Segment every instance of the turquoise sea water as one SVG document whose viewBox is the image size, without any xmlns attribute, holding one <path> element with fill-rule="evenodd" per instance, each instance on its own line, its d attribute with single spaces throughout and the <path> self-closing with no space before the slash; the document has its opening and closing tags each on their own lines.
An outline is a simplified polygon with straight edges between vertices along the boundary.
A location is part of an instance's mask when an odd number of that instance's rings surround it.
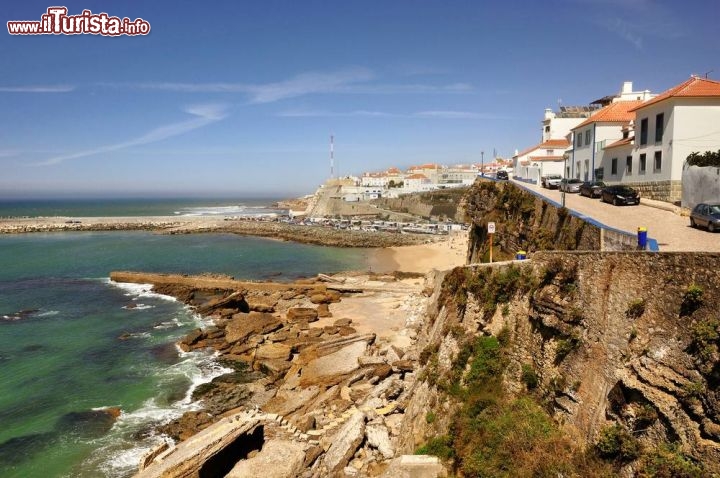
<svg viewBox="0 0 720 478">
<path fill-rule="evenodd" d="M 194 407 L 187 397 L 190 387 L 222 372 L 207 353 L 179 354 L 173 344 L 190 329 L 201 325 L 201 319 L 180 303 L 151 293 L 141 286 L 112 284 L 107 278 L 111 270 L 134 270 L 187 273 L 216 272 L 254 280 L 271 276 L 277 280 L 324 272 L 363 268 L 365 251 L 328 248 L 222 234 L 165 236 L 142 232 L 114 232 L 106 233 L 65 233 L 0 236 L 0 435 L 0 477 L 71 477 L 130 476 L 135 472 L 138 458 L 159 439 L 146 434 L 153 426 Z M 92 410 L 113 405 L 124 411 L 114 425 Z M 130 334 L 124 341 L 118 337 Z"/>
</svg>

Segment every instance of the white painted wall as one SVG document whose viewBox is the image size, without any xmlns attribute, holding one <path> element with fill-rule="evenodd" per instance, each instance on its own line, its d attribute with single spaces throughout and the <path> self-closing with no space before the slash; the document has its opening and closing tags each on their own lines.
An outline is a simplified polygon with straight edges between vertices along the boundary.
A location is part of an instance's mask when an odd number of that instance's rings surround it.
<svg viewBox="0 0 720 478">
<path fill-rule="evenodd" d="M 720 168 L 714 167 L 706 167 L 688 166 L 684 169 L 682 177 L 683 189 L 681 203 L 682 207 L 692 209 L 699 203 L 720 203 Z"/>
</svg>

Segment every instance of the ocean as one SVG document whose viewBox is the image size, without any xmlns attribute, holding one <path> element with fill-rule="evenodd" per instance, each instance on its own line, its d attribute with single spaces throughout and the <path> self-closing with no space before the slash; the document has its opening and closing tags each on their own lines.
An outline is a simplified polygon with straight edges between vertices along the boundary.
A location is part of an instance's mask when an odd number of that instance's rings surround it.
<svg viewBox="0 0 720 478">
<path fill-rule="evenodd" d="M 252 215 L 284 212 L 270 206 L 276 201 L 271 199 L 236 199 L 232 198 L 212 199 L 143 199 L 126 198 L 122 199 L 82 199 L 32 200 L 0 200 L 0 217 L 50 217 L 54 216 L 73 217 L 100 217 L 113 216 L 117 217 L 140 216 L 219 216 Z"/>
<path fill-rule="evenodd" d="M 203 320 L 180 302 L 150 292 L 147 286 L 110 283 L 108 277 L 111 270 L 135 270 L 192 274 L 206 272 L 227 274 L 239 278 L 284 280 L 326 272 L 363 269 L 367 261 L 365 250 L 330 248 L 225 234 L 157 235 L 146 232 L 92 232 L 15 235 L 0 236 L 0 435 L 0 477 L 128 477 L 136 472 L 138 459 L 160 439 L 152 433 L 153 427 L 196 407 L 189 399 L 193 387 L 224 372 L 209 352 L 180 353 L 173 344 L 190 330 L 203 325 Z M 114 423 L 97 410 L 107 407 L 119 407 L 123 412 Z M 227 207 L 195 204 L 187 207 Z"/>
</svg>

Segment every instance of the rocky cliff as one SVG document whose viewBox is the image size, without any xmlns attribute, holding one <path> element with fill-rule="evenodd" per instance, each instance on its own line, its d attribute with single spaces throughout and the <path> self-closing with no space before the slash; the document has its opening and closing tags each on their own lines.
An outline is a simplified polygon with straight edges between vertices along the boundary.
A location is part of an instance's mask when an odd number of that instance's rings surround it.
<svg viewBox="0 0 720 478">
<path fill-rule="evenodd" d="M 471 246 L 468 257 L 470 263 L 487 261 L 489 246 L 487 227 L 487 222 L 495 222 L 497 227 L 493 238 L 494 254 L 495 259 L 512 258 L 519 249 L 531 252 L 542 250 L 601 250 L 601 237 L 599 228 L 571 215 L 566 208 L 558 208 L 510 183 L 478 180 L 465 196 L 467 218 L 472 222 L 471 235 Z"/>
<path fill-rule="evenodd" d="M 407 452 L 422 446 L 447 459 L 454 468 L 466 476 L 493 476 L 493 466 L 504 466 L 521 475 L 559 473 L 569 476 L 707 476 L 720 473 L 720 352 L 720 323 L 719 319 L 720 255 L 576 252 L 547 252 L 534 254 L 532 261 L 459 268 L 448 273 L 436 288 L 428 315 L 432 325 L 419 340 L 424 349 L 419 358 L 424 366 L 405 414 L 399 450 Z"/>
</svg>

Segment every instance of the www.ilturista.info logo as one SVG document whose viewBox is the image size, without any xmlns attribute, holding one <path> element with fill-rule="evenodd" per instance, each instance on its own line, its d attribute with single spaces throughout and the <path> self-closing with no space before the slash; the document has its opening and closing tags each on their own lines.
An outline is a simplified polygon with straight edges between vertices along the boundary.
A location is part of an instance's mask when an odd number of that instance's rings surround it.
<svg viewBox="0 0 720 478">
<path fill-rule="evenodd" d="M 42 15 L 40 21 L 7 21 L 8 32 L 12 35 L 62 35 L 89 34 L 111 36 L 130 35 L 148 35 L 151 29 L 150 23 L 140 18 L 131 21 L 128 17 L 121 18 L 104 13 L 94 14 L 89 10 L 84 10 L 78 15 L 67 15 L 68 9 L 64 7 L 48 7 L 47 12 Z"/>
</svg>

